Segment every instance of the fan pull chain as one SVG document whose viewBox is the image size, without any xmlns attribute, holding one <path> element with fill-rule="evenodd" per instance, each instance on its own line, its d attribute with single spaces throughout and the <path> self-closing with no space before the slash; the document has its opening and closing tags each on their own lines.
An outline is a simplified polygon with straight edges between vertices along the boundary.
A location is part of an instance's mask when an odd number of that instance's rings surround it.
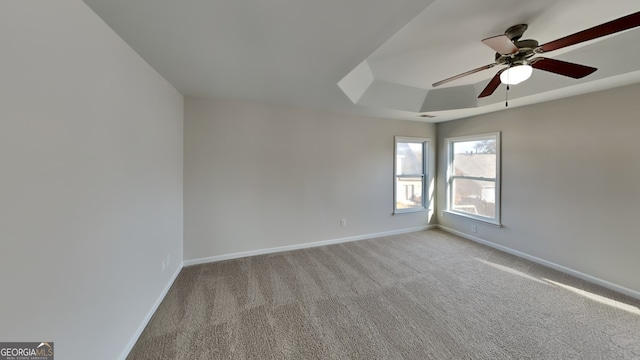
<svg viewBox="0 0 640 360">
<path fill-rule="evenodd" d="M 508 92 L 510 88 L 509 84 L 507 84 L 505 99 L 505 107 L 508 107 Z"/>
</svg>

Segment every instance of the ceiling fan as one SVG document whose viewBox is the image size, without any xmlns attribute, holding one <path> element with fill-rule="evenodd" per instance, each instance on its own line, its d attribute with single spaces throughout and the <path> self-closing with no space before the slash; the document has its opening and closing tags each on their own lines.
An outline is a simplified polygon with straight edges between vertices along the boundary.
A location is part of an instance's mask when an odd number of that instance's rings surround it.
<svg viewBox="0 0 640 360">
<path fill-rule="evenodd" d="M 534 69 L 546 71 L 578 79 L 595 72 L 597 68 L 549 58 L 534 56 L 629 29 L 640 26 L 640 12 L 631 14 L 558 39 L 541 45 L 535 40 L 528 39 L 520 40 L 528 26 L 524 24 L 515 25 L 506 30 L 505 34 L 495 36 L 482 40 L 484 44 L 496 51 L 495 62 L 431 84 L 435 87 L 493 67 L 497 65 L 507 65 L 507 67 L 498 71 L 477 98 L 489 96 L 497 89 L 500 83 L 511 84 L 516 84 L 528 79 Z"/>
</svg>

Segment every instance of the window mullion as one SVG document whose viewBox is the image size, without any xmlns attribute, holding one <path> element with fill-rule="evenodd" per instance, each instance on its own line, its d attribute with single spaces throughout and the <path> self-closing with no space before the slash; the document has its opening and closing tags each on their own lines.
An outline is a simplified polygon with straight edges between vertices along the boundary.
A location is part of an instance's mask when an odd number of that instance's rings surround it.
<svg viewBox="0 0 640 360">
<path fill-rule="evenodd" d="M 460 175 L 456 175 L 451 177 L 453 179 L 465 179 L 470 180 L 489 181 L 496 181 L 496 178 L 477 177 Z"/>
</svg>

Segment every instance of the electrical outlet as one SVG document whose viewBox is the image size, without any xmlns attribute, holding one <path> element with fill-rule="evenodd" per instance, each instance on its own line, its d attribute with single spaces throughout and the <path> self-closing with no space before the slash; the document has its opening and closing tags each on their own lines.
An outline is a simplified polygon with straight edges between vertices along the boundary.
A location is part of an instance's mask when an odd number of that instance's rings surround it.
<svg viewBox="0 0 640 360">
<path fill-rule="evenodd" d="M 163 259 L 162 263 L 161 264 L 162 273 L 164 273 L 166 268 L 166 260 Z"/>
<path fill-rule="evenodd" d="M 477 231 L 477 227 L 476 225 L 472 225 L 471 227 L 471 231 L 474 233 L 478 232 Z"/>
<path fill-rule="evenodd" d="M 340 224 L 341 227 L 346 227 L 346 219 L 341 219 Z"/>
</svg>

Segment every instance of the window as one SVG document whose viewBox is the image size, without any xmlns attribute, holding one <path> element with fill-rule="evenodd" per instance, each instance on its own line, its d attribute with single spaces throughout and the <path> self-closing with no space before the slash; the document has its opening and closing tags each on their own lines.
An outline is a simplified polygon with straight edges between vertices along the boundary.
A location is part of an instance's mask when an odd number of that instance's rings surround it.
<svg viewBox="0 0 640 360">
<path fill-rule="evenodd" d="M 426 182 L 428 181 L 427 164 L 428 139 L 409 137 L 397 137 L 395 139 L 394 190 L 394 214 L 401 213 L 424 210 L 428 205 L 426 197 Z"/>
<path fill-rule="evenodd" d="M 447 188 L 447 210 L 454 213 L 499 225 L 500 221 L 500 133 L 494 133 L 481 135 L 446 139 L 448 155 Z"/>
</svg>

